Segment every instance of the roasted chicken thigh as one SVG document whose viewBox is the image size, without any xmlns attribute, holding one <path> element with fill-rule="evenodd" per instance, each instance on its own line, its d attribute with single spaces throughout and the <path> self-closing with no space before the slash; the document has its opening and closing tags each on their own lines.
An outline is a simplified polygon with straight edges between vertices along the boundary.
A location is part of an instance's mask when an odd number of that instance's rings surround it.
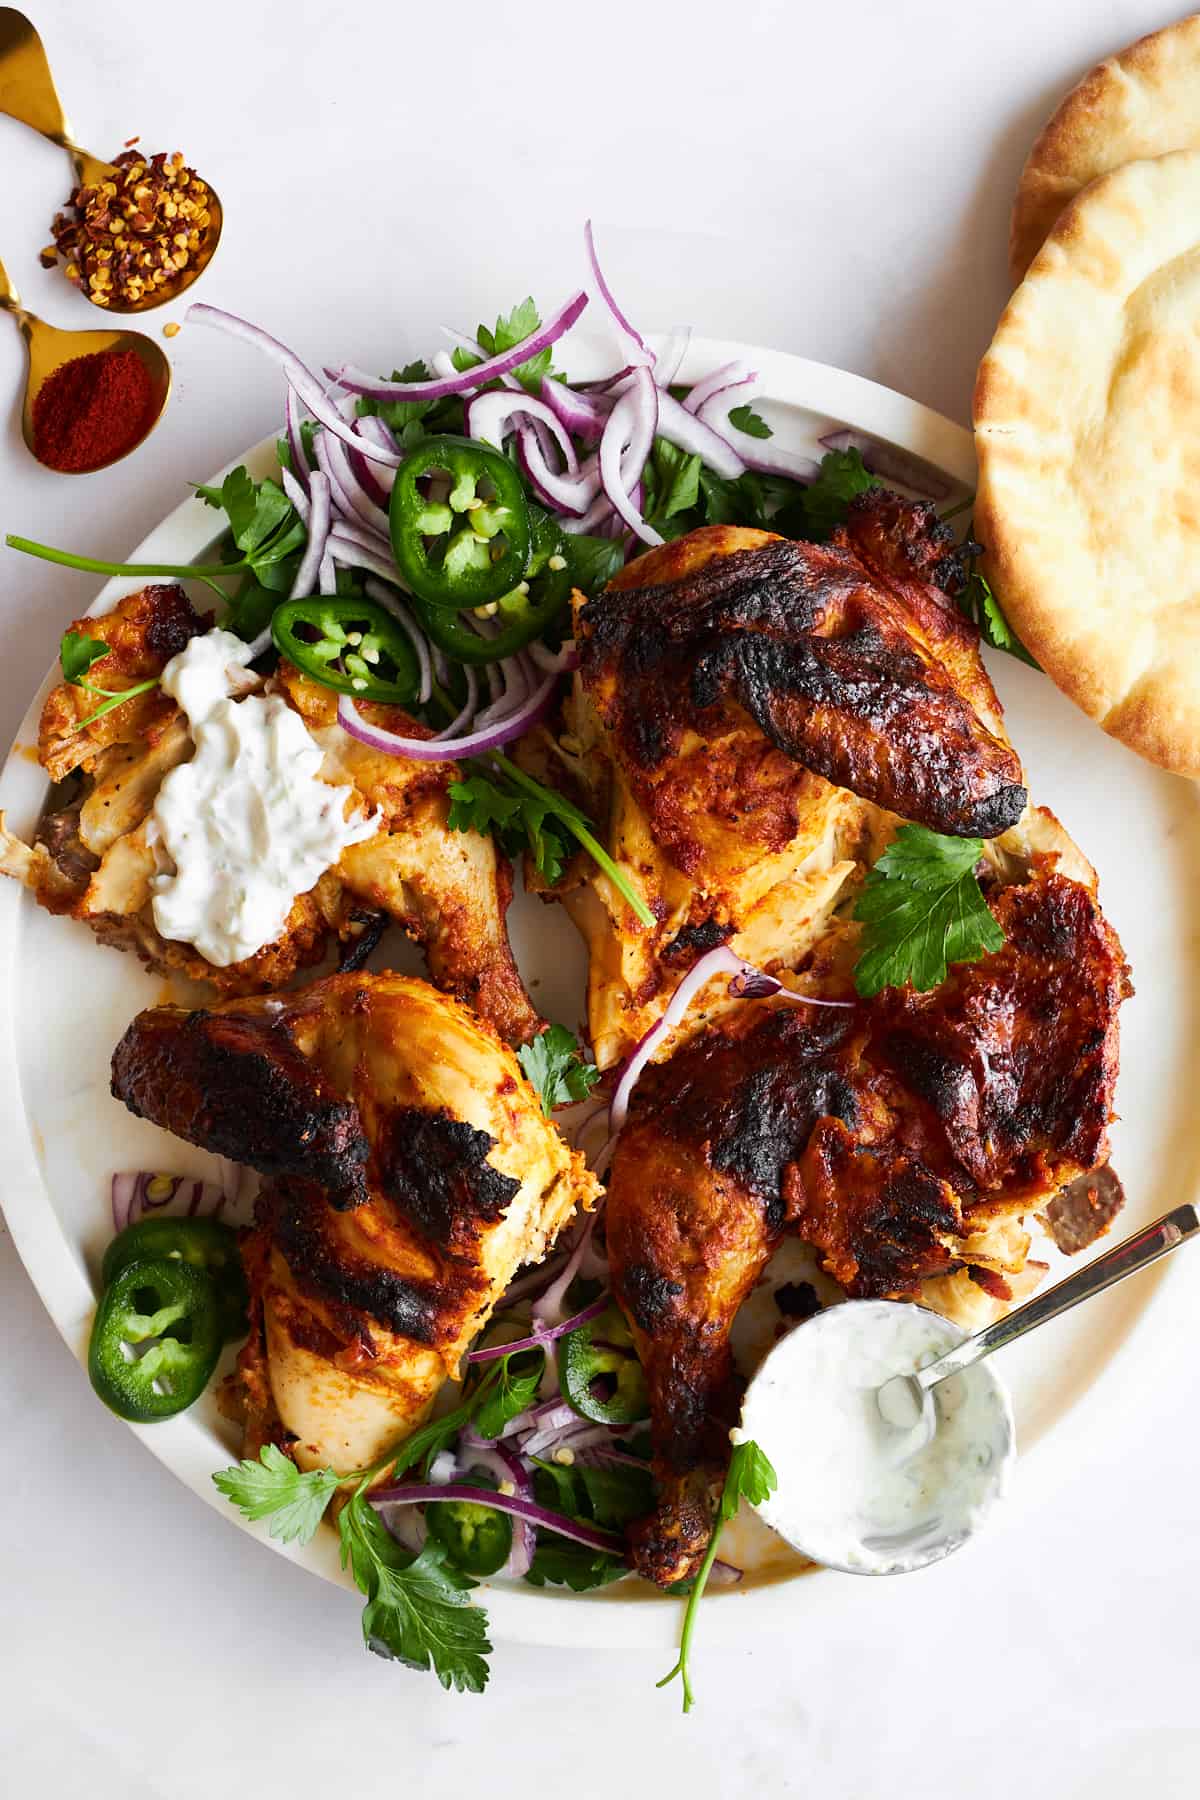
<svg viewBox="0 0 1200 1800">
<path fill-rule="evenodd" d="M 162 1007 L 138 1015 L 113 1054 L 113 1092 L 141 1117 L 261 1172 L 266 1182 L 244 1259 L 252 1293 L 251 1336 L 241 1358 L 240 1389 L 250 1455 L 268 1438 L 285 1443 L 300 1465 L 349 1469 L 371 1463 L 420 1421 L 521 1263 L 538 1260 L 577 1207 L 592 1208 L 599 1191 L 594 1178 L 549 1123 L 513 1055 L 486 1024 L 421 981 L 397 975 L 341 974 L 287 995 L 235 1000 L 206 1012 Z"/>
</svg>

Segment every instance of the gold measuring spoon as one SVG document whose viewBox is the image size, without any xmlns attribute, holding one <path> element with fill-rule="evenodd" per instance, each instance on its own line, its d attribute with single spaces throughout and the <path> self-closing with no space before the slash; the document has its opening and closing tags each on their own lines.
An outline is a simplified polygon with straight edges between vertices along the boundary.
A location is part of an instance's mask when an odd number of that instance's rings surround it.
<svg viewBox="0 0 1200 1800">
<path fill-rule="evenodd" d="M 39 461 L 32 420 L 36 396 L 48 378 L 61 366 L 79 357 L 112 350 L 135 352 L 148 373 L 152 392 L 146 422 L 139 436 L 118 454 L 85 470 L 55 472 L 82 473 L 112 465 L 141 444 L 160 420 L 171 388 L 171 367 L 159 344 L 140 332 L 122 329 L 70 331 L 52 327 L 26 310 L 21 304 L 20 297 L 0 262 L 0 309 L 11 313 L 27 345 L 29 367 L 22 411 L 22 435 L 29 450 Z"/>
<path fill-rule="evenodd" d="M 91 185 L 113 179 L 117 172 L 112 164 L 97 159 L 75 144 L 55 88 L 44 46 L 33 24 L 16 8 L 0 7 L 0 111 L 27 125 L 69 152 L 77 185 Z M 151 310 L 176 299 L 195 282 L 210 262 L 222 233 L 223 215 L 218 197 L 207 183 L 209 220 L 203 240 L 188 265 L 163 284 L 149 290 L 137 301 L 113 299 L 103 310 L 115 313 L 137 313 Z"/>
</svg>

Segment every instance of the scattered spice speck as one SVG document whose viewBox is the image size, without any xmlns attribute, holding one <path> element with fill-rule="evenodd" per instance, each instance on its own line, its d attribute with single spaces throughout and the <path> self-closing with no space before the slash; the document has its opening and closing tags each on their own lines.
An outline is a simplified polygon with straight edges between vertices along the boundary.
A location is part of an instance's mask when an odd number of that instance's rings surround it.
<svg viewBox="0 0 1200 1800">
<path fill-rule="evenodd" d="M 212 221 L 208 187 L 178 152 L 146 156 L 127 146 L 115 160 L 113 179 L 77 187 L 52 223 L 53 244 L 41 251 L 40 262 L 49 269 L 61 258 L 67 278 L 98 306 L 138 304 L 154 291 L 173 284 L 204 247 Z"/>
</svg>

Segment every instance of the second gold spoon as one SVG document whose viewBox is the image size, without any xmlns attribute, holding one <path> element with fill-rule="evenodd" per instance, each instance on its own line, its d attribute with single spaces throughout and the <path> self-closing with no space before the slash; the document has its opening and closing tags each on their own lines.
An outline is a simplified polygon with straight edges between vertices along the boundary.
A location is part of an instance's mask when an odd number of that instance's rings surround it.
<svg viewBox="0 0 1200 1800">
<path fill-rule="evenodd" d="M 151 399 L 142 431 L 116 454 L 85 469 L 57 472 L 92 472 L 120 460 L 143 442 L 157 423 L 167 403 L 171 385 L 171 369 L 167 357 L 157 343 L 143 333 L 125 329 L 105 329 L 70 331 L 53 327 L 23 308 L 19 295 L 0 262 L 0 308 L 11 313 L 27 344 L 29 368 L 22 410 L 22 436 L 31 453 L 41 462 L 34 431 L 34 406 L 39 391 L 58 368 L 80 357 L 110 351 L 132 351 L 144 365 L 151 384 Z"/>
</svg>

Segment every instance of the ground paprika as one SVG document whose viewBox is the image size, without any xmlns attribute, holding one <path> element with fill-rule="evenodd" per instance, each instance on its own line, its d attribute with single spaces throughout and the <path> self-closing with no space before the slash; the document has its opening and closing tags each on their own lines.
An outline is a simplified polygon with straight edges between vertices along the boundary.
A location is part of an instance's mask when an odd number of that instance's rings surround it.
<svg viewBox="0 0 1200 1800">
<path fill-rule="evenodd" d="M 34 398 L 32 423 L 35 455 L 49 467 L 70 473 L 94 470 L 124 455 L 138 443 L 153 423 L 154 399 L 150 376 L 134 350 L 108 350 L 71 359 L 48 377 Z"/>
</svg>

